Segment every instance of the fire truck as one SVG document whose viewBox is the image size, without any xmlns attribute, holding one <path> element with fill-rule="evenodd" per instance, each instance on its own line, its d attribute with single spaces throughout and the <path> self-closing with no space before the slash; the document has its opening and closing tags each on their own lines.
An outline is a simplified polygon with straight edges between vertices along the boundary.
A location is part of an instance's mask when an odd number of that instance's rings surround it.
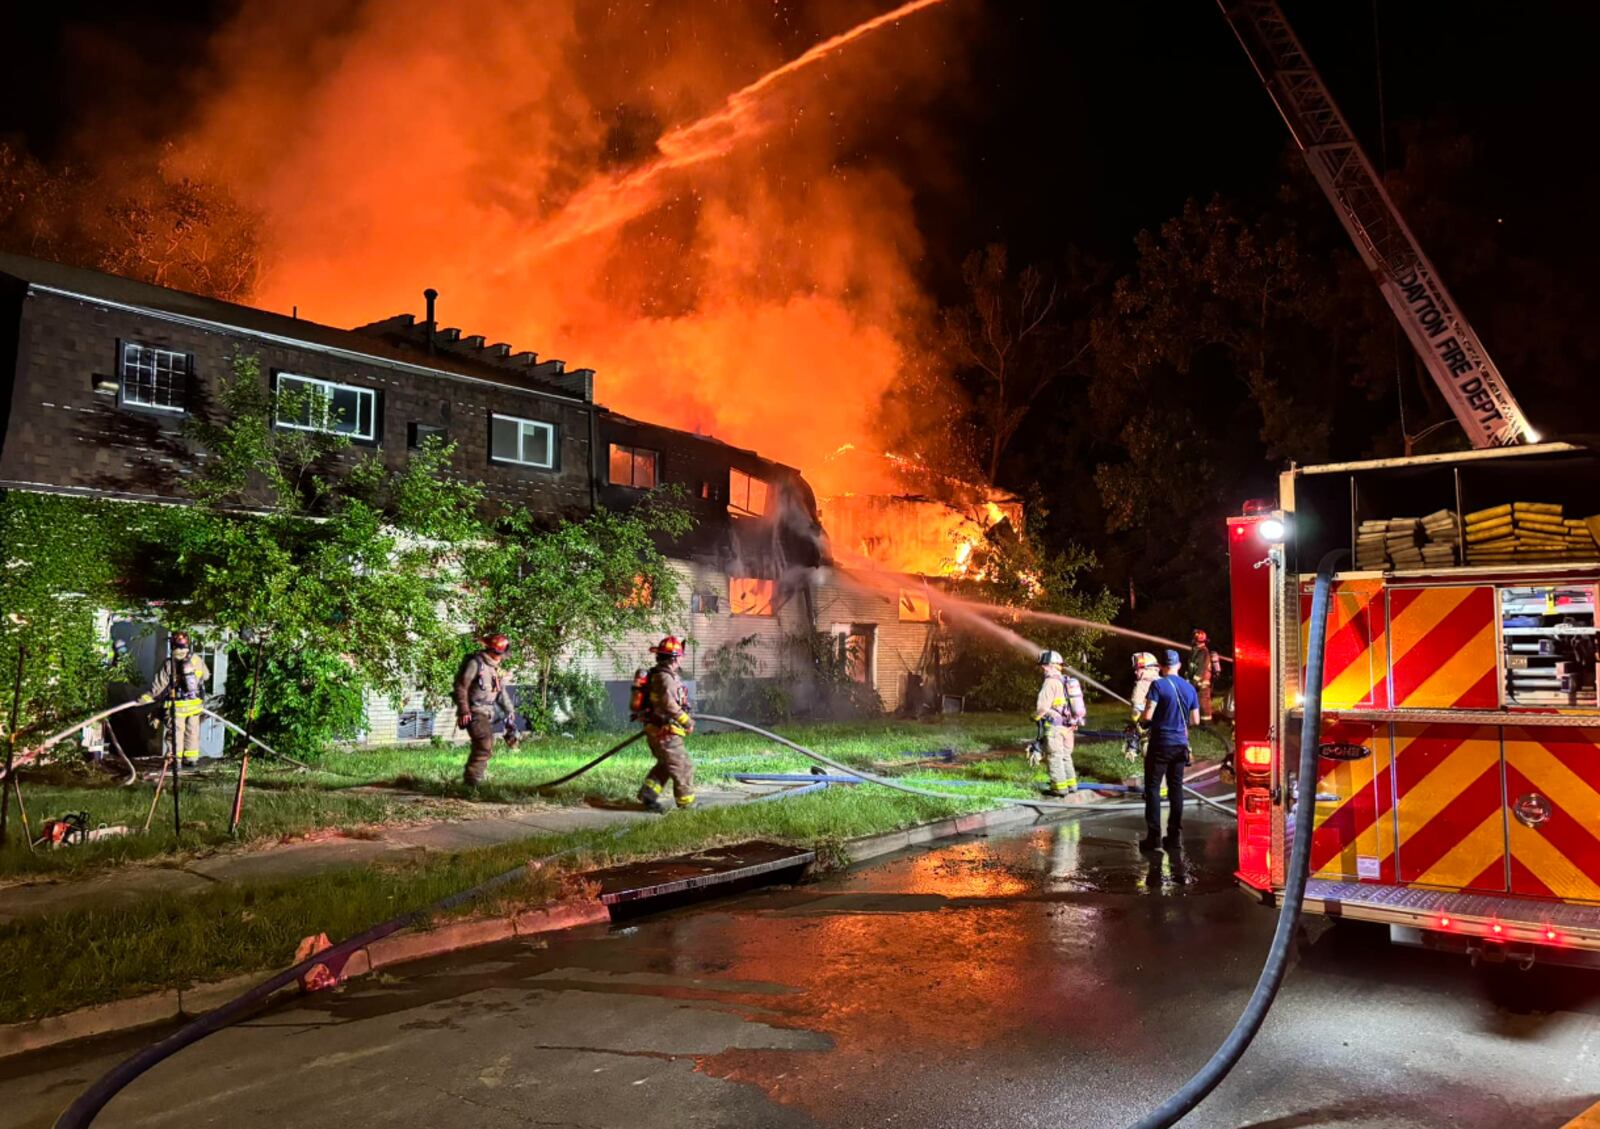
<svg viewBox="0 0 1600 1129">
<path fill-rule="evenodd" d="M 1458 453 L 1290 468 L 1280 476 L 1278 498 L 1248 504 L 1227 524 L 1234 637 L 1239 882 L 1270 903 L 1284 891 L 1291 829 L 1302 818 L 1314 824 L 1305 911 L 1386 924 L 1397 942 L 1460 950 L 1479 959 L 1600 965 L 1600 710 L 1596 697 L 1596 609 L 1600 591 L 1600 453 L 1567 443 L 1541 443 L 1398 211 L 1274 0 L 1219 0 L 1223 12 L 1383 295 L 1476 449 Z M 1316 780 L 1296 780 L 1313 571 L 1332 549 L 1348 553 L 1347 568 L 1333 577 L 1320 690 L 1323 720 Z"/>
</svg>

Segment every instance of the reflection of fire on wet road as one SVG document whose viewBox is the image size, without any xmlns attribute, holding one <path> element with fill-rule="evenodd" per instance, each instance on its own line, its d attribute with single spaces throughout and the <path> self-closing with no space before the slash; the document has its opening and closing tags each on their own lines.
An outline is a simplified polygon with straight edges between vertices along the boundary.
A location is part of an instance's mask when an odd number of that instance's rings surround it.
<svg viewBox="0 0 1600 1129">
<path fill-rule="evenodd" d="M 738 1049 L 703 1057 L 699 1069 L 717 1077 L 759 1086 L 775 1101 L 800 1107 L 826 1124 L 877 1124 L 878 1113 L 860 1102 L 882 1100 L 887 1118 L 901 1089 L 929 1084 L 929 1072 L 1006 1071 L 1006 1049 L 1047 1036 L 1066 1060 L 1127 1040 L 1145 1006 L 1136 984 L 1105 965 L 1104 954 L 1110 947 L 1149 944 L 1182 929 L 1208 894 L 1233 897 L 1225 863 L 1226 835 L 1220 836 L 1214 861 L 1203 829 L 1195 836 L 1206 881 L 1179 887 L 1171 883 L 1169 862 L 1158 862 L 1154 882 L 1163 896 L 1149 897 L 1152 869 L 1127 835 L 1096 833 L 1091 824 L 1069 821 L 1014 838 L 968 842 L 909 858 L 829 884 L 826 895 L 800 890 L 744 902 L 733 917 L 714 921 L 717 936 L 734 939 L 726 975 L 741 978 L 767 977 L 801 989 L 777 1001 L 763 1000 L 765 1022 L 804 1028 L 831 1038 L 831 1052 Z"/>
</svg>

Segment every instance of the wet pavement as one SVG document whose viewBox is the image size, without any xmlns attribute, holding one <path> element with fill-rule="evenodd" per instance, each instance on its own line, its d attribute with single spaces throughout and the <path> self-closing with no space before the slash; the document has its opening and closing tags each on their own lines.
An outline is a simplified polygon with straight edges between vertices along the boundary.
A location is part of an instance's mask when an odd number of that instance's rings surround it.
<svg viewBox="0 0 1600 1129">
<path fill-rule="evenodd" d="M 1205 1059 L 1231 1026 L 1258 973 L 1275 917 L 1233 888 L 1231 827 L 1218 817 L 1191 815 L 1185 857 L 1139 855 L 1139 817 L 1119 813 L 910 853 L 809 887 L 759 892 L 633 922 L 444 957 L 284 1007 L 184 1051 L 126 1090 L 96 1123 L 105 1126 L 645 1126 L 1123 1126 L 1153 1106 Z M 1600 1097 L 1600 975 L 1558 968 L 1473 970 L 1462 958 L 1390 947 L 1383 933 L 1312 922 L 1273 1014 L 1244 1061 L 1185 1126 L 1559 1126 Z M 148 1036 L 0 1065 L 0 1103 L 6 1124 L 43 1127 L 95 1076 Z"/>
</svg>

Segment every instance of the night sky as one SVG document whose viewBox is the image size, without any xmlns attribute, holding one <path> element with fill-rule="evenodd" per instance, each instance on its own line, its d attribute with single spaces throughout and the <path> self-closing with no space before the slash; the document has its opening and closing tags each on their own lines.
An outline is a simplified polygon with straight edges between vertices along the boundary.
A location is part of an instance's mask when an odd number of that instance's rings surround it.
<svg viewBox="0 0 1600 1129">
<path fill-rule="evenodd" d="M 1171 215 L 1191 196 L 1261 197 L 1274 191 L 1288 136 L 1219 13 L 1209 0 L 1124 0 L 1112 4 L 1016 0 L 987 0 L 969 50 L 970 83 L 947 93 L 933 115 L 949 166 L 924 177 L 918 206 L 930 251 L 930 282 L 945 292 L 965 251 L 990 240 L 1006 241 L 1016 256 L 1049 261 L 1071 243 L 1108 257 L 1126 256 L 1134 233 Z M 1528 255 L 1554 262 L 1584 264 L 1600 250 L 1591 203 L 1600 197 L 1600 167 L 1589 153 L 1593 124 L 1582 116 L 1600 106 L 1600 81 L 1592 64 L 1600 6 L 1580 1 L 1509 6 L 1480 0 L 1339 0 L 1284 7 L 1375 161 L 1379 158 L 1377 63 L 1380 49 L 1391 144 L 1401 122 L 1468 130 L 1481 145 L 1483 178 L 1471 191 L 1503 218 L 1502 236 Z M 29 48 L 0 72 L 0 133 L 21 135 L 35 152 L 58 155 L 84 125 L 116 109 L 119 127 L 156 140 L 184 113 L 185 85 L 203 54 L 207 34 L 231 9 L 221 0 L 81 0 L 77 3 L 9 6 L 6 40 Z M 901 132 L 908 166 L 925 160 Z M 897 141 L 887 134 L 866 143 L 891 152 Z"/>
</svg>

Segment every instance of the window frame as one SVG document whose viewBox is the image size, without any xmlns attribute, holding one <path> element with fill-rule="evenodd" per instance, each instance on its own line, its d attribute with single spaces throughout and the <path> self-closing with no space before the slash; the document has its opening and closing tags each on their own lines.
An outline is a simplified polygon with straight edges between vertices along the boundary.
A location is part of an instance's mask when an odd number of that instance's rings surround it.
<svg viewBox="0 0 1600 1129">
<path fill-rule="evenodd" d="M 188 402 L 193 387 L 194 369 L 194 353 L 155 345 L 131 339 L 119 339 L 117 343 L 116 360 L 117 400 L 120 407 L 157 413 L 167 416 L 182 416 L 188 414 Z M 152 353 L 182 358 L 184 363 L 182 371 L 181 406 L 160 405 L 130 398 L 128 394 L 128 353 L 130 349 L 137 349 Z M 152 371 L 152 387 L 156 375 Z"/>
<path fill-rule="evenodd" d="M 519 467 L 524 469 L 550 471 L 559 471 L 559 433 L 556 423 L 505 414 L 491 409 L 488 413 L 488 432 L 487 449 L 489 462 L 494 465 Z M 495 454 L 495 420 L 500 420 L 544 429 L 548 435 L 549 462 L 545 463 L 529 462 L 520 458 L 512 458 Z M 520 456 L 525 437 L 520 425 L 517 440 L 518 451 Z"/>
<path fill-rule="evenodd" d="M 729 576 L 728 581 L 728 602 L 730 615 L 736 617 L 777 618 L 777 583 L 775 579 L 760 577 L 739 577 Z M 741 601 L 736 595 L 736 589 L 746 585 L 746 593 L 752 599 Z M 748 605 L 755 600 L 753 611 Z M 741 603 L 747 606 L 741 609 Z"/>
<path fill-rule="evenodd" d="M 607 463 L 606 480 L 608 485 L 635 490 L 649 490 L 661 484 L 661 452 L 654 449 L 611 441 L 607 442 Z M 614 477 L 612 460 L 616 452 L 628 452 L 630 459 L 630 481 L 619 481 Z M 649 485 L 639 485 L 637 472 L 641 456 L 649 456 L 652 468 L 651 481 Z"/>
<path fill-rule="evenodd" d="M 762 517 L 771 511 L 772 484 L 767 480 L 736 467 L 730 467 L 728 474 L 727 499 L 726 506 L 729 514 L 738 517 Z M 750 487 L 751 483 L 759 483 L 763 490 L 763 508 L 758 510 L 749 509 Z M 743 493 L 742 501 L 736 501 L 735 486 L 736 476 L 742 477 L 746 484 Z"/>
<path fill-rule="evenodd" d="M 382 433 L 382 393 L 380 389 L 340 382 L 287 370 L 275 370 L 273 376 L 273 418 L 275 427 L 303 432 L 343 436 L 358 444 L 377 445 Z M 279 395 L 283 390 L 284 379 L 320 387 L 327 396 L 330 415 L 333 402 L 333 393 L 337 391 L 349 391 L 370 396 L 372 404 L 371 415 L 371 434 L 363 434 L 359 430 L 343 431 L 333 427 L 287 421 L 281 417 Z"/>
</svg>

